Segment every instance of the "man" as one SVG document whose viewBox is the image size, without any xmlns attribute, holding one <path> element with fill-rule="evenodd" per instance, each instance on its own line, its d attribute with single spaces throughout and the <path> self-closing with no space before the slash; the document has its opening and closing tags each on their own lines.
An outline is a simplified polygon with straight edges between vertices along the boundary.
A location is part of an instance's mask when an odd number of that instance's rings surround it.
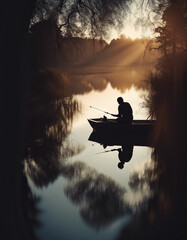
<svg viewBox="0 0 187 240">
<path fill-rule="evenodd" d="M 133 113 L 131 105 L 127 102 L 124 102 L 123 98 L 122 97 L 118 97 L 117 99 L 118 105 L 119 103 L 118 109 L 118 113 L 117 115 L 113 114 L 112 115 L 112 116 L 117 117 L 118 117 L 117 121 L 121 123 L 130 124 L 132 123 L 133 117 Z"/>
</svg>

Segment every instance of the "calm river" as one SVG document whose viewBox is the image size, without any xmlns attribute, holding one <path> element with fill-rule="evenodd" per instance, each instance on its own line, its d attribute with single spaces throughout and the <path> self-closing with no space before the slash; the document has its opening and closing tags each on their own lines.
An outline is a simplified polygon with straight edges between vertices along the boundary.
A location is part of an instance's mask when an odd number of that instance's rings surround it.
<svg viewBox="0 0 187 240">
<path fill-rule="evenodd" d="M 58 162 L 58 169 L 54 175 L 48 180 L 46 175 L 45 183 L 35 184 L 31 177 L 28 176 L 29 184 L 33 194 L 39 197 L 38 210 L 39 208 L 38 220 L 41 225 L 37 228 L 36 235 L 42 240 L 75 240 L 79 239 L 84 240 L 92 240 L 103 239 L 112 240 L 117 238 L 123 228 L 129 225 L 134 215 L 138 210 L 138 206 L 150 196 L 149 188 L 145 186 L 138 191 L 132 190 L 132 184 L 130 184 L 133 173 L 141 174 L 146 166 L 150 165 L 151 159 L 152 148 L 143 146 L 134 146 L 131 160 L 124 164 L 123 170 L 118 168 L 119 157 L 117 149 L 121 146 L 104 146 L 88 139 L 93 130 L 86 119 L 100 117 L 104 115 L 111 116 L 89 107 L 92 106 L 113 113 L 117 113 L 118 105 L 116 99 L 120 96 L 130 103 L 133 109 L 134 119 L 147 119 L 148 113 L 144 105 L 147 94 L 146 85 L 143 81 L 145 74 L 141 67 L 122 67 L 111 71 L 112 67 L 107 68 L 91 71 L 82 72 L 77 75 L 71 76 L 72 85 L 69 90 L 76 101 L 80 104 L 81 108 L 74 116 L 69 134 L 63 141 L 60 158 Z"/>
</svg>

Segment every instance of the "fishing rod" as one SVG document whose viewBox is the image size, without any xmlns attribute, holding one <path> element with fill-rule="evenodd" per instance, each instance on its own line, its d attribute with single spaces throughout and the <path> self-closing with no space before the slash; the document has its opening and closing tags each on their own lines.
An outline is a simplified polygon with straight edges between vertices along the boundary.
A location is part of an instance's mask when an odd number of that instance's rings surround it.
<svg viewBox="0 0 187 240">
<path fill-rule="evenodd" d="M 89 107 L 103 112 L 110 115 L 114 115 L 110 113 L 102 110 L 98 108 L 91 106 Z"/>
<path fill-rule="evenodd" d="M 117 148 L 119 149 L 114 149 L 101 152 L 95 154 L 107 153 L 108 152 L 117 151 L 121 149 L 122 148 Z"/>
</svg>

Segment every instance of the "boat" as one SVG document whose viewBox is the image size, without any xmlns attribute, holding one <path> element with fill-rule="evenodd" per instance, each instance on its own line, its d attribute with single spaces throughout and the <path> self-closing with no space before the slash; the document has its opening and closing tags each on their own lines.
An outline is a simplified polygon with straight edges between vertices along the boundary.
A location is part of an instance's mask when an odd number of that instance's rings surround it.
<svg viewBox="0 0 187 240">
<path fill-rule="evenodd" d="M 104 131 L 116 132 L 125 132 L 125 133 L 130 131 L 131 132 L 143 132 L 147 129 L 152 129 L 154 126 L 156 121 L 154 120 L 133 120 L 131 125 L 128 124 L 120 123 L 116 120 L 118 119 L 99 118 L 94 118 L 92 119 L 88 119 L 88 121 L 91 126 L 94 130 Z"/>
<path fill-rule="evenodd" d="M 96 142 L 101 144 L 105 146 L 121 145 L 121 146 L 125 144 L 132 144 L 136 146 L 152 146 L 152 135 L 155 124 L 155 120 L 133 120 L 133 121 L 131 125 L 121 124 L 123 123 L 118 123 L 116 119 L 111 119 L 95 118 L 93 119 L 88 119 L 88 121 L 92 127 L 93 131 L 90 136 L 88 140 Z"/>
</svg>

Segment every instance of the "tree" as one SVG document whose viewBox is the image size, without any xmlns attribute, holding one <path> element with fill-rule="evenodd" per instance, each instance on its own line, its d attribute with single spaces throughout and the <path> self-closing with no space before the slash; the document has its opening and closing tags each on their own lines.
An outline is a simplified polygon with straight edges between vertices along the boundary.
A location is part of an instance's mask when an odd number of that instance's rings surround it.
<svg viewBox="0 0 187 240">
<path fill-rule="evenodd" d="M 90 0 L 59 0 L 55 1 L 39 0 L 36 6 L 35 11 L 31 20 L 31 25 L 39 21 L 48 19 L 53 18 L 57 22 L 59 27 L 62 32 L 63 36 L 72 37 L 81 37 L 90 36 L 93 38 L 98 37 L 98 38 L 102 37 L 106 38 L 109 30 L 111 26 L 120 27 L 123 25 L 124 19 L 128 10 L 128 3 L 132 0 L 118 0 L 114 1 L 110 0 Z"/>
<path fill-rule="evenodd" d="M 167 5 L 162 17 L 162 26 L 156 27 L 155 31 L 158 35 L 156 39 L 159 44 L 159 49 L 164 55 L 164 57 L 166 57 L 170 54 L 176 55 L 177 53 L 181 53 L 185 51 L 187 47 L 187 18 L 186 16 L 187 10 L 185 6 L 185 2 L 181 3 L 183 1 L 170 1 Z"/>
</svg>

